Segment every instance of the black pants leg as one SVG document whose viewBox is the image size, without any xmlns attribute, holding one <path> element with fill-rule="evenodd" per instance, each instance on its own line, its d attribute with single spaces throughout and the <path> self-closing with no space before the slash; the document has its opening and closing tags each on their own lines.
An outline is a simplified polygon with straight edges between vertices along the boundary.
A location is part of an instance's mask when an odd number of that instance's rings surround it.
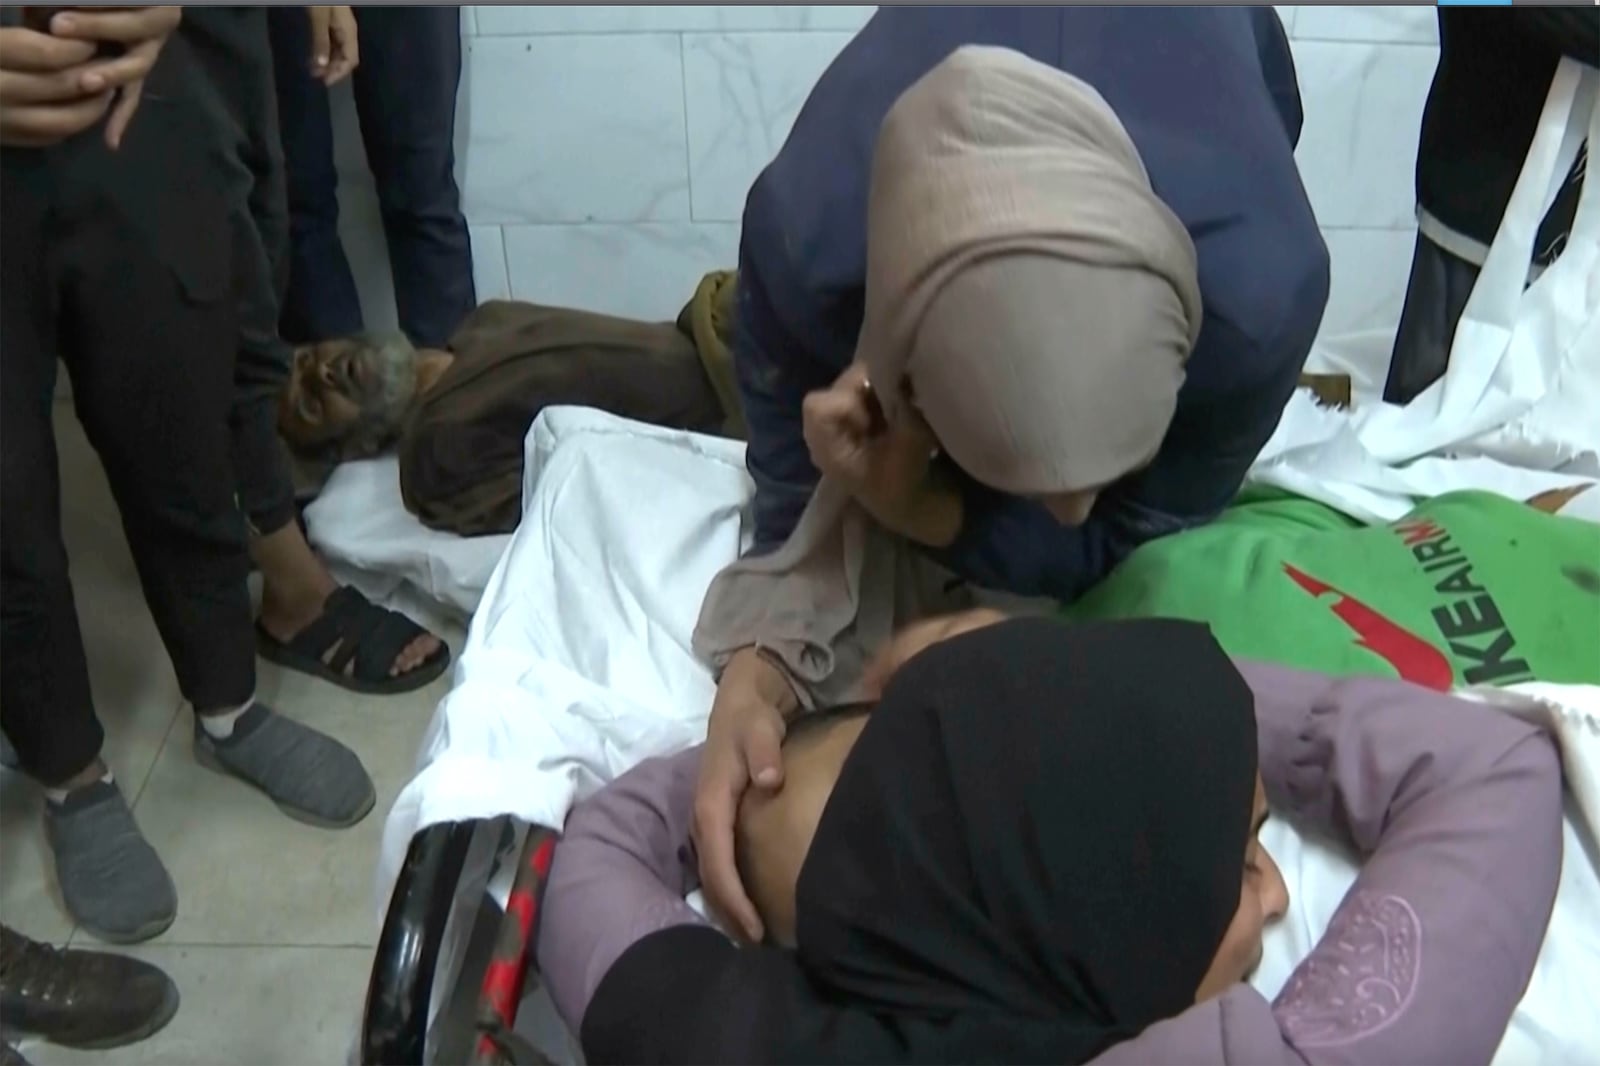
<svg viewBox="0 0 1600 1066">
<path fill-rule="evenodd" d="M 48 785 L 64 782 L 87 767 L 99 755 L 105 735 L 94 711 L 85 654 L 68 575 L 68 560 L 60 529 L 60 486 L 52 419 L 57 363 L 56 313 L 58 269 L 47 232 L 50 216 L 50 167 L 44 153 L 0 152 L 0 200 L 5 206 L 0 233 L 0 665 L 0 722 L 24 769 Z"/>
<path fill-rule="evenodd" d="M 363 59 L 353 79 L 363 141 L 375 180 L 388 247 L 400 326 L 416 345 L 442 348 L 476 305 L 470 238 L 454 173 L 455 114 L 462 63 L 459 8 L 452 6 L 356 8 Z"/>
<path fill-rule="evenodd" d="M 306 11 L 299 7 L 273 7 L 268 12 L 282 148 L 285 165 L 289 219 L 288 285 L 281 302 L 280 332 L 289 343 L 298 344 L 359 333 L 364 329 L 359 295 L 338 234 L 338 182 L 327 88 L 310 75 L 310 37 Z M 362 41 L 362 63 L 369 62 L 367 41 Z"/>
<path fill-rule="evenodd" d="M 225 105 L 218 131 L 223 152 L 218 175 L 226 190 L 237 277 L 239 335 L 235 379 L 234 406 L 230 416 L 233 466 L 238 480 L 239 500 L 255 532 L 266 535 L 282 529 L 295 517 L 293 475 L 276 427 L 277 406 L 290 374 L 291 349 L 280 336 L 279 311 L 288 277 L 288 208 L 274 84 L 274 68 L 266 10 L 247 8 L 205 13 L 199 17 L 216 19 L 228 32 L 201 38 L 195 44 L 221 52 L 207 70 Z M 290 13 L 305 19 L 303 8 Z"/>
<path fill-rule="evenodd" d="M 1439 379 L 1446 372 L 1456 327 L 1481 270 L 1476 265 L 1455 256 L 1418 233 L 1408 287 L 1383 394 L 1385 402 L 1405 405 Z"/>
<path fill-rule="evenodd" d="M 255 669 L 244 521 L 235 501 L 227 419 L 233 393 L 233 360 L 238 334 L 226 200 L 211 177 L 215 141 L 199 112 L 181 99 L 149 93 L 120 152 L 107 152 L 95 131 L 41 154 L 5 152 L 4 282 L 5 454 L 4 458 L 4 726 L 25 766 L 46 782 L 78 772 L 99 744 L 87 702 L 88 685 L 59 535 L 59 507 L 45 368 L 58 353 L 71 373 L 76 411 L 107 472 L 144 593 L 186 698 L 202 711 L 243 704 L 254 693 Z"/>
</svg>

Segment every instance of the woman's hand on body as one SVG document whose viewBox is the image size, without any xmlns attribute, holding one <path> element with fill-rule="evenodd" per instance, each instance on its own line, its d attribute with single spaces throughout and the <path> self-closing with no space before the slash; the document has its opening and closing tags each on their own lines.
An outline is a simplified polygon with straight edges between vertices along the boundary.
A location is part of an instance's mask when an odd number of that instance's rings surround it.
<svg viewBox="0 0 1600 1066">
<path fill-rule="evenodd" d="M 913 623 L 896 633 L 868 664 L 864 678 L 865 697 L 876 703 L 894 675 L 906 663 L 932 645 L 959 635 L 1007 620 L 1007 614 L 991 608 L 982 607 L 939 616 Z"/>
<path fill-rule="evenodd" d="M 691 834 L 696 846 L 702 889 L 711 908 L 751 942 L 758 942 L 764 933 L 761 920 L 743 885 L 736 863 L 734 833 L 740 801 L 749 787 L 777 792 L 783 781 L 781 747 L 786 731 L 786 720 L 798 707 L 798 700 L 782 672 L 751 647 L 734 653 L 723 673 L 713 704 L 696 787 Z"/>
<path fill-rule="evenodd" d="M 76 42 L 120 47 L 121 53 L 90 64 L 85 68 L 84 85 L 92 93 L 108 92 L 116 95 L 105 130 L 106 144 L 113 149 L 118 148 L 138 108 L 146 79 L 170 36 L 180 24 L 183 10 L 178 5 L 116 8 L 75 8 L 56 13 L 50 21 L 51 35 Z"/>
<path fill-rule="evenodd" d="M 931 463 L 938 442 L 925 422 L 909 404 L 901 406 L 893 422 L 885 426 L 861 364 L 853 364 L 830 387 L 810 393 L 803 402 L 803 433 L 812 462 L 820 472 L 843 483 L 859 503 L 883 526 L 913 541 L 934 547 L 948 546 L 959 532 L 961 521 L 960 494 L 933 481 Z"/>
</svg>

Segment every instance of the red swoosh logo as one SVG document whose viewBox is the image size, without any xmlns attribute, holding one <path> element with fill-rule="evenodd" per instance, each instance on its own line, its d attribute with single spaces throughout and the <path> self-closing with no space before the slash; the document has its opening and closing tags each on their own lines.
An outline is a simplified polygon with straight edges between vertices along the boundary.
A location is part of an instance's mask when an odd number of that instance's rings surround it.
<svg viewBox="0 0 1600 1066">
<path fill-rule="evenodd" d="M 1454 672 L 1449 660 L 1439 649 L 1340 590 L 1307 574 L 1286 562 L 1283 569 L 1292 580 L 1315 598 L 1319 599 L 1330 593 L 1337 597 L 1329 608 L 1357 637 L 1356 644 L 1373 652 L 1390 664 L 1402 679 L 1437 691 L 1448 692 L 1454 687 Z"/>
</svg>

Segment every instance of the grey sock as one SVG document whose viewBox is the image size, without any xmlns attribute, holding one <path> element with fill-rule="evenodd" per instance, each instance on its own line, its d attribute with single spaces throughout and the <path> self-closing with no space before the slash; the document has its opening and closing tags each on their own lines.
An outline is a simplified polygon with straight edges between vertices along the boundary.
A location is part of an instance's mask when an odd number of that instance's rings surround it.
<svg viewBox="0 0 1600 1066">
<path fill-rule="evenodd" d="M 281 715 L 258 701 L 235 721 L 232 735 L 224 738 L 211 737 L 197 720 L 194 740 L 196 756 L 206 766 L 242 779 L 261 790 L 292 818 L 322 827 L 341 828 L 359 823 L 374 806 L 376 789 L 355 753 L 329 737 Z"/>
<path fill-rule="evenodd" d="M 174 884 L 157 854 L 143 836 L 124 797 L 113 782 L 99 781 L 68 794 L 63 802 L 46 802 L 45 828 L 54 855 L 58 881 L 69 913 L 92 936 L 111 943 L 134 943 L 154 937 L 170 926 L 176 915 L 177 901 Z"/>
</svg>

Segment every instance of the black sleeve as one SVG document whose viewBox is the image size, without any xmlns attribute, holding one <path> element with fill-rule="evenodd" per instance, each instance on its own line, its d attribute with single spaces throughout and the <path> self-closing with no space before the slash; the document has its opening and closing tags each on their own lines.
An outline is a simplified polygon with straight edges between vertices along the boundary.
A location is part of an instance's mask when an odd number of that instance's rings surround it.
<svg viewBox="0 0 1600 1066">
<path fill-rule="evenodd" d="M 907 1060 L 906 1044 L 891 1022 L 862 1010 L 846 1008 L 821 999 L 790 953 L 767 947 L 740 948 L 708 926 L 678 926 L 647 935 L 627 950 L 602 979 L 587 1009 L 579 1036 L 589 1066 L 641 1063 L 679 1064 L 814 1063 L 892 1063 Z"/>
<path fill-rule="evenodd" d="M 1513 14 L 1513 21 L 1522 35 L 1559 51 L 1564 55 L 1591 66 L 1600 67 L 1600 8 L 1564 7 L 1518 7 Z"/>
<path fill-rule="evenodd" d="M 586 1060 L 591 1066 L 610 1064 L 710 1062 L 699 1046 L 702 1015 L 714 1003 L 709 994 L 733 964 L 739 949 L 717 930 L 706 926 L 676 926 L 648 935 L 631 946 L 608 971 L 596 989 L 583 1018 L 580 1039 Z"/>
</svg>

